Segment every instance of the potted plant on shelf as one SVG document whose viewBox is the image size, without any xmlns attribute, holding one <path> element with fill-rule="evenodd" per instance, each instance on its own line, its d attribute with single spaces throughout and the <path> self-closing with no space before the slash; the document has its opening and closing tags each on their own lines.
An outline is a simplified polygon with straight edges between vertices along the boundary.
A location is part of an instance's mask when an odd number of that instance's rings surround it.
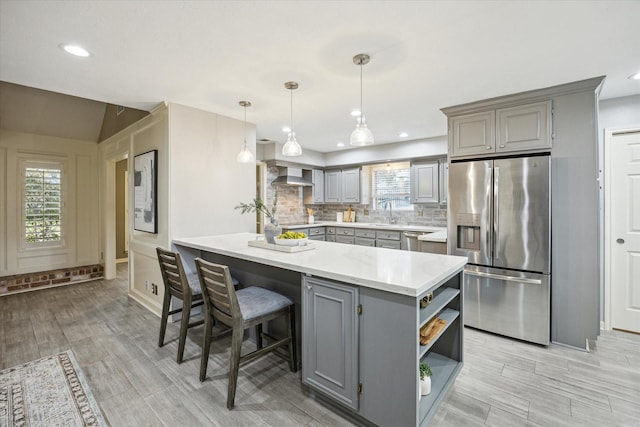
<svg viewBox="0 0 640 427">
<path fill-rule="evenodd" d="M 421 396 L 430 394 L 431 390 L 431 378 L 432 374 L 431 369 L 429 365 L 425 363 L 420 363 L 419 367 L 420 377 L 420 394 Z"/>
<path fill-rule="evenodd" d="M 252 203 L 241 203 L 234 208 L 237 209 L 241 209 L 241 214 L 249 212 L 256 212 L 264 214 L 269 219 L 269 223 L 264 226 L 265 239 L 269 243 L 274 243 L 274 237 L 282 233 L 282 229 L 278 224 L 276 217 L 277 204 L 278 200 L 278 194 L 276 190 L 271 210 L 270 210 L 260 197 L 254 198 Z"/>
</svg>

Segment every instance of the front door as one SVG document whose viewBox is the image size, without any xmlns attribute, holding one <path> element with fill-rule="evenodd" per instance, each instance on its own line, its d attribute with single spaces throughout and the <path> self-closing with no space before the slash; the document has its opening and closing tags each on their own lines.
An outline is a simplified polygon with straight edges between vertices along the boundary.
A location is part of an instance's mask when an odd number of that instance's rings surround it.
<svg viewBox="0 0 640 427">
<path fill-rule="evenodd" d="M 611 230 L 607 244 L 611 251 L 610 273 L 611 301 L 611 324 L 613 328 L 640 333 L 640 131 L 614 133 L 610 140 L 611 161 L 607 164 L 610 168 L 610 214 L 609 219 Z"/>
</svg>

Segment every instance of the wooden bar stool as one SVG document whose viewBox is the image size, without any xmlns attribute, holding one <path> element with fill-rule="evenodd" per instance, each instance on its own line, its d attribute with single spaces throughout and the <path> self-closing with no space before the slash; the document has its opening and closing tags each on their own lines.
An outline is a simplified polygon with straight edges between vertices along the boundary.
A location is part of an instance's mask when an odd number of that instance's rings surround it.
<svg viewBox="0 0 640 427">
<path fill-rule="evenodd" d="M 232 328 L 232 338 L 228 387 L 227 408 L 233 410 L 237 382 L 238 370 L 241 363 L 247 362 L 283 346 L 288 346 L 289 367 L 292 372 L 297 372 L 297 361 L 294 302 L 287 297 L 260 287 L 253 286 L 235 291 L 228 267 L 211 263 L 196 257 L 195 261 L 205 304 L 205 333 L 203 341 L 200 375 L 200 382 L 205 380 L 213 325 L 216 320 Z M 281 316 L 288 316 L 287 337 L 278 340 L 261 332 L 262 323 Z M 245 330 L 252 327 L 256 328 L 257 349 L 245 355 L 240 355 Z M 261 347 L 263 334 L 273 342 L 265 347 Z"/>
<path fill-rule="evenodd" d="M 164 344 L 164 338 L 167 324 L 168 316 L 182 312 L 182 317 L 180 325 L 179 342 L 177 358 L 177 364 L 182 362 L 188 328 L 204 324 L 204 319 L 189 324 L 191 309 L 204 303 L 199 281 L 196 273 L 187 277 L 184 271 L 183 265 L 179 254 L 157 247 L 156 249 L 165 288 L 163 303 L 160 332 L 158 344 L 161 348 Z M 175 297 L 182 300 L 182 307 L 174 310 L 170 311 L 171 297 Z"/>
</svg>

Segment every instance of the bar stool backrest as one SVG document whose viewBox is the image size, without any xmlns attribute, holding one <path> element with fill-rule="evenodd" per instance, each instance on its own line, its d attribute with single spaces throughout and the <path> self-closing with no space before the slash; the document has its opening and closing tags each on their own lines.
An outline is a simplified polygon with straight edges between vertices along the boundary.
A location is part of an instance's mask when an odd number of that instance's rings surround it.
<svg viewBox="0 0 640 427">
<path fill-rule="evenodd" d="M 163 279 L 165 286 L 165 291 L 182 299 L 184 299 L 185 294 L 191 296 L 191 290 L 189 286 L 180 256 L 178 253 L 167 251 L 158 247 L 156 249 Z"/>
<path fill-rule="evenodd" d="M 207 315 L 213 315 L 213 318 L 230 327 L 242 325 L 242 315 L 231 276 L 228 266 L 211 263 L 196 257 L 195 263 L 199 276 Z"/>
</svg>

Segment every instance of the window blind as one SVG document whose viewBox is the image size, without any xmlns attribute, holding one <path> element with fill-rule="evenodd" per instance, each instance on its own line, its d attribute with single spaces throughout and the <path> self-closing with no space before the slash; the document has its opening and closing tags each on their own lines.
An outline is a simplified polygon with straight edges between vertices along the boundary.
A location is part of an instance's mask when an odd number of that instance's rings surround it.
<svg viewBox="0 0 640 427">
<path fill-rule="evenodd" d="M 62 172 L 60 167 L 32 167 L 26 166 L 24 176 L 24 235 L 26 243 L 52 242 L 61 240 L 62 229 L 62 191 L 61 180 Z"/>
</svg>

